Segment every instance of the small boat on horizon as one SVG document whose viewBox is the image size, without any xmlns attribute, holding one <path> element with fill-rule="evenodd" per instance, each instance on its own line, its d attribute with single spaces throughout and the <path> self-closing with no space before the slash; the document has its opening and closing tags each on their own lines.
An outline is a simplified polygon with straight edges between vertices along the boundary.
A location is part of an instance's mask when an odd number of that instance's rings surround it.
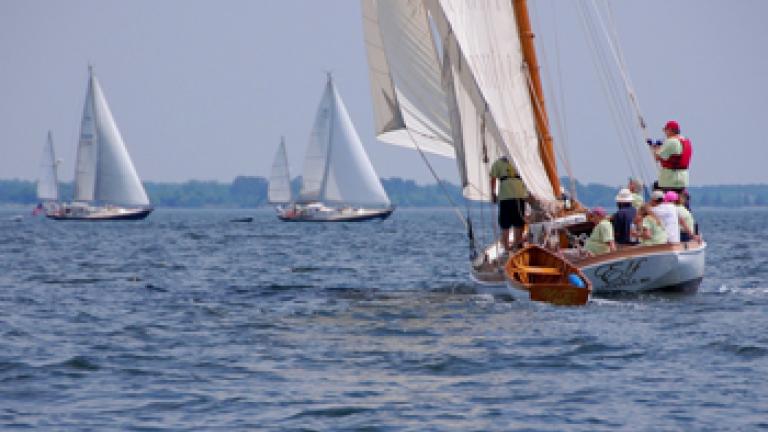
<svg viewBox="0 0 768 432">
<path fill-rule="evenodd" d="M 73 201 L 68 203 L 58 202 L 58 193 L 57 162 L 54 156 L 51 134 L 43 158 L 43 173 L 38 184 L 38 195 L 44 203 L 49 203 L 50 207 L 45 209 L 46 217 L 56 220 L 102 221 L 111 220 L 138 220 L 146 218 L 153 210 L 147 195 L 129 155 L 100 85 L 93 72 L 93 68 L 89 65 L 89 76 L 81 124 L 76 163 Z"/>
<path fill-rule="evenodd" d="M 275 157 L 270 177 L 268 195 L 270 203 L 276 205 L 277 216 L 280 220 L 288 222 L 353 222 L 388 218 L 394 209 L 368 157 L 329 72 L 325 89 L 318 108 L 314 124 L 306 151 L 299 198 L 293 199 L 284 138 L 282 138 Z"/>
</svg>

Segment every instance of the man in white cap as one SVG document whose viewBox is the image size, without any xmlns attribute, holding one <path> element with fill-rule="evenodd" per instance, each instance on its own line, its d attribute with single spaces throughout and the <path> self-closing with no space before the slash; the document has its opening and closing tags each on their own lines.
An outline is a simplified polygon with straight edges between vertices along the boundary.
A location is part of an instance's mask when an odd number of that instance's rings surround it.
<svg viewBox="0 0 768 432">
<path fill-rule="evenodd" d="M 629 189 L 623 188 L 619 192 L 615 198 L 618 210 L 612 215 L 611 220 L 613 226 L 615 242 L 624 245 L 637 244 L 631 236 L 632 226 L 637 210 L 633 205 L 634 199 L 633 194 Z"/>
</svg>

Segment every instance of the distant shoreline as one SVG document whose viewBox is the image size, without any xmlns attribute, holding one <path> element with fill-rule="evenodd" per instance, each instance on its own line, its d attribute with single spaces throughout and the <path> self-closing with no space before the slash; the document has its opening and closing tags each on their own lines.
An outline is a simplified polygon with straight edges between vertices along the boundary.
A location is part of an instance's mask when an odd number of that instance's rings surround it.
<svg viewBox="0 0 768 432">
<path fill-rule="evenodd" d="M 144 182 L 145 187 L 154 207 L 160 209 L 176 208 L 181 209 L 252 209 L 269 208 L 267 197 L 268 180 L 262 177 L 238 176 L 230 183 L 193 180 L 181 183 Z M 452 201 L 464 205 L 460 186 L 446 182 L 440 187 L 437 183 L 421 185 L 412 180 L 397 178 L 386 178 L 382 183 L 393 204 L 402 208 L 430 208 L 449 207 L 451 202 L 445 197 L 446 190 Z M 698 209 L 715 208 L 759 208 L 768 207 L 768 184 L 695 186 L 690 188 L 693 206 Z M 35 182 L 26 180 L 0 180 L 0 207 L 6 208 L 17 207 L 32 207 L 37 203 Z M 599 205 L 612 208 L 618 187 L 592 183 L 585 184 L 575 181 L 577 199 L 587 206 Z M 60 184 L 60 196 L 67 201 L 72 195 L 72 182 Z M 301 179 L 296 177 L 292 182 L 294 196 L 298 195 Z M 567 179 L 563 179 L 563 184 L 568 184 Z"/>
</svg>

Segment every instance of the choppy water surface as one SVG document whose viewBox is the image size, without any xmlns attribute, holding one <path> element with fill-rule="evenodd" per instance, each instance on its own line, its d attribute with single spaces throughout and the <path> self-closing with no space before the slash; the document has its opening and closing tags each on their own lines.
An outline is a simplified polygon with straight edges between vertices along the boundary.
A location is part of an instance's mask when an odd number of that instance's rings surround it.
<svg viewBox="0 0 768 432">
<path fill-rule="evenodd" d="M 768 237 L 767 211 L 699 211 L 698 217 L 710 243 L 707 275 L 698 295 L 600 300 L 578 310 L 519 304 L 474 292 L 466 277 L 466 246 L 462 230 L 448 210 L 400 210 L 389 221 L 360 224 L 285 224 L 266 211 L 158 211 L 146 221 L 134 223 L 80 223 L 37 220 L 10 221 L 13 211 L 0 211 L 0 424 L 3 429 L 80 430 L 753 430 L 768 427 Z M 230 223 L 229 218 L 255 215 L 255 223 Z"/>
</svg>

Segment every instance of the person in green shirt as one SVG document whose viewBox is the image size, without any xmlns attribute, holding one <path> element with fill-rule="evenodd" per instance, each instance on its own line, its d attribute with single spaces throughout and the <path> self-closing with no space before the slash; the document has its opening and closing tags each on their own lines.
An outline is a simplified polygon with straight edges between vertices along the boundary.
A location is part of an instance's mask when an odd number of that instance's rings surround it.
<svg viewBox="0 0 768 432">
<path fill-rule="evenodd" d="M 592 232 L 585 244 L 585 249 L 592 255 L 601 255 L 616 250 L 616 245 L 614 239 L 614 231 L 613 226 L 605 210 L 601 207 L 595 207 L 586 214 L 589 221 L 595 224 Z"/>
<path fill-rule="evenodd" d="M 681 141 L 680 130 L 679 124 L 675 121 L 668 121 L 663 129 L 666 137 L 663 143 L 654 150 L 656 160 L 660 162 L 667 161 L 670 157 L 683 154 L 683 145 Z M 673 169 L 661 167 L 658 180 L 658 187 L 663 190 L 671 190 L 679 192 L 688 187 L 689 181 L 689 176 L 688 169 Z"/>
<path fill-rule="evenodd" d="M 648 245 L 667 244 L 667 233 L 660 219 L 654 213 L 650 204 L 644 204 L 638 212 L 635 223 L 639 228 L 636 234 L 637 238 L 639 238 L 641 245 Z"/>
<path fill-rule="evenodd" d="M 676 207 L 679 217 L 679 221 L 681 234 L 680 236 L 681 242 L 685 242 L 693 240 L 700 241 L 700 236 L 696 232 L 695 221 L 692 214 L 688 208 L 686 208 L 687 197 L 688 193 L 685 190 L 682 194 L 677 194 Z"/>
<path fill-rule="evenodd" d="M 644 199 L 642 194 L 643 188 L 642 182 L 638 179 L 634 178 L 630 178 L 628 186 L 629 191 L 632 193 L 632 206 L 638 210 L 644 203 Z"/>
<path fill-rule="evenodd" d="M 524 243 L 525 211 L 525 205 L 528 198 L 528 192 L 519 174 L 507 157 L 501 157 L 493 163 L 490 173 L 490 186 L 492 202 L 497 203 L 499 207 L 498 216 L 498 223 L 501 229 L 501 241 L 506 250 L 522 247 Z M 514 236 L 514 245 L 510 245 L 509 234 L 512 227 Z"/>
</svg>

